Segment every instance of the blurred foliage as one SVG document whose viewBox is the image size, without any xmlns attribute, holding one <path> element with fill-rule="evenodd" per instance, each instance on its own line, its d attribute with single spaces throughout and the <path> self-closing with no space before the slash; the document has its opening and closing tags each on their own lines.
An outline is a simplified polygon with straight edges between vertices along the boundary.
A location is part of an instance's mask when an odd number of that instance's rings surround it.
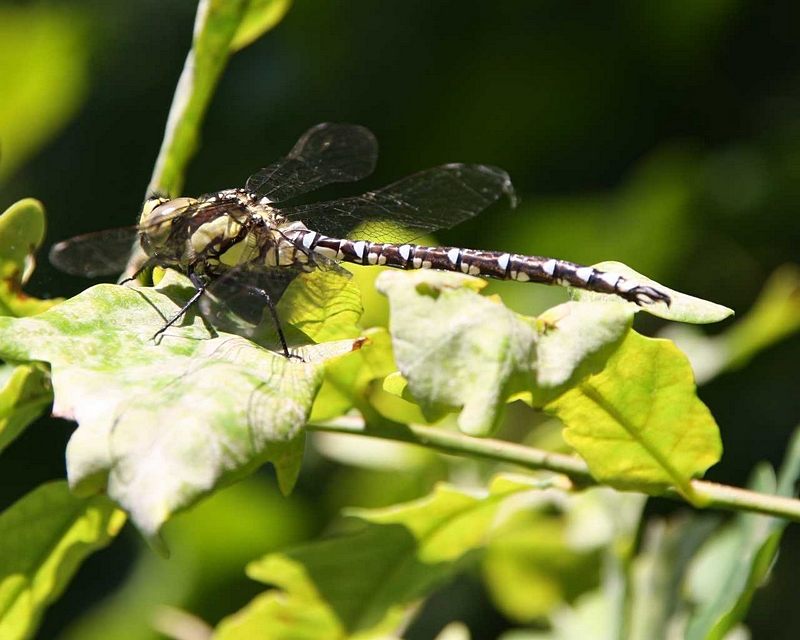
<svg viewBox="0 0 800 640">
<path fill-rule="evenodd" d="M 89 20 L 89 12 L 83 7 L 55 7 L 37 3 L 28 5 L 0 5 L 0 76 L 3 80 L 3 98 L 0 102 L 0 183 L 11 176 L 56 135 L 76 114 L 87 96 L 90 84 L 89 59 L 92 53 L 92 42 L 89 36 L 97 26 Z"/>
<path fill-rule="evenodd" d="M 0 634 L 7 638 L 28 637 L 34 633 L 47 606 L 59 597 L 86 556 L 110 543 L 124 524 L 127 516 L 102 494 L 83 499 L 74 496 L 65 481 L 41 485 L 0 515 Z"/>
<path fill-rule="evenodd" d="M 377 134 L 384 152 L 372 187 L 433 164 L 451 161 L 488 162 L 509 170 L 524 202 L 512 215 L 501 208 L 438 238 L 447 243 L 548 255 L 589 263 L 617 259 L 676 288 L 735 307 L 742 320 L 733 320 L 716 336 L 694 333 L 699 349 L 685 348 L 708 384 L 699 392 L 722 426 L 726 455 L 710 477 L 741 485 L 759 458 L 777 462 L 800 415 L 797 386 L 800 345 L 795 328 L 800 194 L 800 55 L 796 46 L 797 5 L 790 0 L 645 3 L 622 0 L 603 4 L 434 1 L 320 3 L 298 0 L 275 31 L 233 56 L 218 87 L 187 182 L 187 194 L 240 185 L 253 170 L 284 152 L 309 125 L 326 120 L 364 123 Z M 0 69 L 5 91 L 0 110 L 0 172 L 4 207 L 30 194 L 48 203 L 52 239 L 134 222 L 159 147 L 171 97 L 192 37 L 195 2 L 79 2 L 0 5 Z M 48 613 L 40 637 L 54 637 L 72 620 L 74 637 L 107 637 L 100 631 L 138 629 L 129 637 L 148 637 L 154 604 L 167 602 L 215 622 L 259 593 L 239 575 L 243 562 L 277 547 L 310 538 L 342 504 L 375 506 L 427 495 L 437 479 L 482 486 L 490 469 L 485 463 L 437 458 L 404 467 L 338 467 L 330 445 L 308 453 L 298 492 L 288 503 L 254 479 L 271 498 L 248 511 L 252 495 L 226 504 L 223 492 L 194 509 L 170 564 L 121 544 L 88 561 L 71 589 Z M 32 486 L 64 474 L 59 438 L 65 425 L 46 421 L 23 432 L 4 455 L 4 507 L 19 499 Z M 776 564 L 764 596 L 757 595 L 747 621 L 755 637 L 793 638 L 800 621 L 793 603 L 794 568 L 789 561 Z M 485 593 L 470 591 L 462 580 L 423 613 L 423 623 L 445 613 L 468 621 L 474 637 L 493 637 L 510 622 L 492 615 Z M 559 638 L 577 629 L 615 628 L 614 611 L 597 590 L 550 616 Z M 490 285 L 520 312 L 535 314 L 566 298 L 562 290 L 501 283 Z M 40 266 L 27 290 L 45 298 L 83 287 Z M 364 380 L 365 389 L 386 402 L 385 416 L 408 416 L 402 400 Z M 509 410 L 504 433 L 528 433 L 531 412 Z M 265 544 L 233 542 L 229 529 L 249 522 Z M 75 618 L 123 581 L 126 568 L 132 572 L 125 586 L 78 624 Z M 385 324 L 384 302 L 365 297 L 370 325 Z M 795 528 L 786 531 L 782 554 L 796 559 L 800 541 Z M 186 564 L 176 562 L 193 535 L 205 540 Z M 497 607 L 513 618 L 519 606 L 493 593 Z M 638 317 L 638 329 L 651 334 L 661 325 Z M 519 570 L 537 565 L 522 549 Z M 713 367 L 696 365 L 705 348 Z M 655 556 L 644 550 L 641 565 Z M 370 282 L 377 270 L 362 270 Z M 746 578 L 743 594 L 753 596 Z"/>
</svg>

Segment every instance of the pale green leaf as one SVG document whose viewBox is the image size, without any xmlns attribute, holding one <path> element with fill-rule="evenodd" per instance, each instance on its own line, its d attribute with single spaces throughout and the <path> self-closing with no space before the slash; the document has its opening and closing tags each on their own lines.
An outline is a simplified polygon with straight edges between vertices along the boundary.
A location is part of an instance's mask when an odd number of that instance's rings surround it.
<svg viewBox="0 0 800 640">
<path fill-rule="evenodd" d="M 611 356 L 602 372 L 588 378 L 547 406 L 547 410 L 565 423 L 564 439 L 586 460 L 594 477 L 599 481 L 621 489 L 658 493 L 668 486 L 674 486 L 689 499 L 693 497 L 689 482 L 719 460 L 722 448 L 718 428 L 708 409 L 697 396 L 691 368 L 685 356 L 670 342 L 645 338 L 631 330 L 619 349 Z"/>
<path fill-rule="evenodd" d="M 471 635 L 468 626 L 462 622 L 455 621 L 450 623 L 437 635 L 435 640 L 471 640 Z"/>
<path fill-rule="evenodd" d="M 600 370 L 608 358 L 623 340 L 632 321 L 633 313 L 628 305 L 615 301 L 582 304 L 571 302 L 559 305 L 544 312 L 536 318 L 543 328 L 537 347 L 536 384 L 545 389 L 556 388 Z"/>
<path fill-rule="evenodd" d="M 0 318 L 0 356 L 16 360 L 37 360 L 51 363 L 55 415 L 80 423 L 67 447 L 67 469 L 71 486 L 83 494 L 103 490 L 131 514 L 134 523 L 152 540 L 165 520 L 217 488 L 270 461 L 276 466 L 281 489 L 288 493 L 298 474 L 303 451 L 303 428 L 323 376 L 323 357 L 340 355 L 354 348 L 352 340 L 299 349 L 306 361 L 290 360 L 228 333 L 214 337 L 200 318 L 190 313 L 179 327 L 171 327 L 155 345 L 151 337 L 193 292 L 188 281 L 171 271 L 156 289 L 98 285 L 34 318 L 18 319 Z"/>
<path fill-rule="evenodd" d="M 333 362 L 326 369 L 325 380 L 315 403 L 310 421 L 317 423 L 335 418 L 354 408 L 360 412 L 367 424 L 374 428 L 392 423 L 401 424 L 423 424 L 427 422 L 419 407 L 410 397 L 403 399 L 386 388 L 387 382 L 398 375 L 393 355 L 390 334 L 385 328 L 375 327 L 364 331 L 365 343 L 358 353 L 350 357 Z"/>
<path fill-rule="evenodd" d="M 375 637 L 376 630 L 388 631 L 422 598 L 462 567 L 475 561 L 477 553 L 486 543 L 508 497 L 536 491 L 536 482 L 499 477 L 486 495 L 472 495 L 442 484 L 430 495 L 417 501 L 376 510 L 349 510 L 351 526 L 346 533 L 281 553 L 270 554 L 248 566 L 248 575 L 280 590 L 265 593 L 245 609 L 222 623 L 220 637 L 243 637 L 222 635 L 222 631 L 231 632 L 235 623 L 240 629 L 267 628 L 268 638 L 326 638 Z"/>
<path fill-rule="evenodd" d="M 581 595 L 572 606 L 564 604 L 555 611 L 549 618 L 551 628 L 546 631 L 523 629 L 512 630 L 500 636 L 500 640 L 585 640 L 597 638 L 620 638 L 614 625 L 614 621 L 616 614 L 614 603 L 605 591 L 597 590 Z"/>
<path fill-rule="evenodd" d="M 82 499 L 75 497 L 64 482 L 60 481 L 40 486 L 0 514 L 0 637 L 9 640 L 33 636 L 46 607 L 60 596 L 86 556 L 104 547 L 114 538 L 125 521 L 125 517 L 106 496 L 100 495 Z"/>
<path fill-rule="evenodd" d="M 250 0 L 246 11 L 231 44 L 232 49 L 238 50 L 249 45 L 275 26 L 281 21 L 292 5 L 292 0 Z"/>
<path fill-rule="evenodd" d="M 52 400 L 48 377 L 41 366 L 0 364 L 0 453 L 4 450 L 24 429 L 44 412 Z"/>
<path fill-rule="evenodd" d="M 45 216 L 43 206 L 38 200 L 26 198 L 10 206 L 0 217 L 0 315 L 11 316 L 30 316 L 41 312 L 57 303 L 61 299 L 41 300 L 27 296 L 21 290 L 35 269 L 35 255 L 45 236 Z"/>
<path fill-rule="evenodd" d="M 669 306 L 663 303 L 646 304 L 640 307 L 634 303 L 627 303 L 635 310 L 641 310 L 653 315 L 669 320 L 694 324 L 705 324 L 718 322 L 734 314 L 734 311 L 724 306 L 678 292 L 662 285 L 640 274 L 622 263 L 611 261 L 591 265 L 600 270 L 616 273 L 640 284 L 651 286 L 670 295 L 671 301 Z M 618 296 L 607 294 L 602 294 L 574 288 L 569 288 L 570 296 L 576 300 L 619 300 Z"/>
<path fill-rule="evenodd" d="M 485 286 L 485 281 L 460 274 L 426 271 L 406 273 L 386 271 L 378 278 L 376 286 L 390 301 L 393 350 L 398 367 L 408 384 L 406 391 L 419 403 L 425 416 L 431 420 L 441 416 L 443 409 L 460 410 L 458 428 L 471 435 L 489 435 L 496 426 L 509 395 L 525 392 L 530 403 L 538 407 L 562 392 L 567 384 L 601 369 L 605 361 L 628 330 L 632 313 L 626 304 L 604 302 L 584 305 L 569 303 L 551 310 L 539 319 L 525 318 L 512 312 L 495 299 L 481 296 L 476 292 Z"/>
<path fill-rule="evenodd" d="M 709 542 L 694 560 L 687 579 L 690 593 L 696 605 L 689 620 L 685 637 L 690 640 L 721 639 L 744 618 L 756 589 L 764 582 L 775 559 L 782 534 L 788 522 L 776 517 L 744 513 L 738 513 L 732 523 Z M 800 474 L 800 428 L 794 434 L 776 482 L 774 470 L 767 463 L 756 466 L 748 486 L 753 491 L 791 497 L 796 496 L 796 487 Z"/>
</svg>

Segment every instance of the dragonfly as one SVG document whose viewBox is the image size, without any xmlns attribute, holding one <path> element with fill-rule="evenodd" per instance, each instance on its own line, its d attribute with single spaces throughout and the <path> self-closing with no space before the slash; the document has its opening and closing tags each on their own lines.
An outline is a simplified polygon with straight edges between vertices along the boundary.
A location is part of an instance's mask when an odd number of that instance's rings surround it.
<svg viewBox="0 0 800 640">
<path fill-rule="evenodd" d="M 343 287 L 350 275 L 339 263 L 412 269 L 435 269 L 503 280 L 568 286 L 616 296 L 639 305 L 670 304 L 669 294 L 621 275 L 554 258 L 445 246 L 413 245 L 415 239 L 471 219 L 505 196 L 514 208 L 519 202 L 509 175 L 500 168 L 479 164 L 446 164 L 415 173 L 389 185 L 357 196 L 306 204 L 285 205 L 286 201 L 333 183 L 356 182 L 373 173 L 378 155 L 378 141 L 366 127 L 351 124 L 321 123 L 305 132 L 287 155 L 251 175 L 243 187 L 223 190 L 194 198 L 153 195 L 146 200 L 137 226 L 85 235 L 57 243 L 51 248 L 50 261 L 58 268 L 70 274 L 95 276 L 119 273 L 125 268 L 132 243 L 138 238 L 147 259 L 131 279 L 149 267 L 173 268 L 185 274 L 196 288 L 192 297 L 153 335 L 154 340 L 178 322 L 197 303 L 201 313 L 215 328 L 250 337 L 270 317 L 284 356 L 292 356 L 275 306 L 290 282 L 300 274 L 317 272 L 331 293 Z"/>
</svg>

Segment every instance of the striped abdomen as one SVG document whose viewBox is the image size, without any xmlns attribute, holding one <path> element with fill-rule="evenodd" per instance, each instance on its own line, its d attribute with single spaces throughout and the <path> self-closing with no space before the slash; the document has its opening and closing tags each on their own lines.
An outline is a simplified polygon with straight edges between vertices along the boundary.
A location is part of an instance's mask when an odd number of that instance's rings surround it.
<svg viewBox="0 0 800 640">
<path fill-rule="evenodd" d="M 434 247 L 405 244 L 382 243 L 332 238 L 310 230 L 293 230 L 284 235 L 299 248 L 318 253 L 330 259 L 367 266 L 376 265 L 407 269 L 433 269 L 459 272 L 471 275 L 498 279 L 576 287 L 601 293 L 614 294 L 641 305 L 661 301 L 670 304 L 669 296 L 648 285 L 643 285 L 614 273 L 602 271 L 570 262 L 543 257 L 449 247 Z"/>
</svg>

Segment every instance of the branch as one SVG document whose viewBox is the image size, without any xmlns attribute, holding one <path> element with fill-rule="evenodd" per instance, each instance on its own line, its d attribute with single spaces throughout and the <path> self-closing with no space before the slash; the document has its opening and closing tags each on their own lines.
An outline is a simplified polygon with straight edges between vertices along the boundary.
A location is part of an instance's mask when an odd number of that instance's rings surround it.
<svg viewBox="0 0 800 640">
<path fill-rule="evenodd" d="M 580 458 L 536 449 L 515 443 L 492 439 L 478 439 L 455 432 L 435 428 L 394 424 L 379 431 L 366 428 L 363 421 L 358 418 L 341 418 L 328 423 L 308 425 L 308 429 L 321 432 L 358 435 L 419 445 L 445 453 L 479 458 L 514 464 L 530 469 L 550 471 L 566 475 L 577 489 L 589 486 L 601 486 L 592 476 L 586 463 Z M 703 506 L 734 511 L 746 511 L 770 515 L 800 522 L 800 500 L 756 492 L 736 487 L 700 480 L 691 480 L 694 495 Z M 686 501 L 675 489 L 668 489 L 662 496 L 675 500 Z"/>
</svg>

